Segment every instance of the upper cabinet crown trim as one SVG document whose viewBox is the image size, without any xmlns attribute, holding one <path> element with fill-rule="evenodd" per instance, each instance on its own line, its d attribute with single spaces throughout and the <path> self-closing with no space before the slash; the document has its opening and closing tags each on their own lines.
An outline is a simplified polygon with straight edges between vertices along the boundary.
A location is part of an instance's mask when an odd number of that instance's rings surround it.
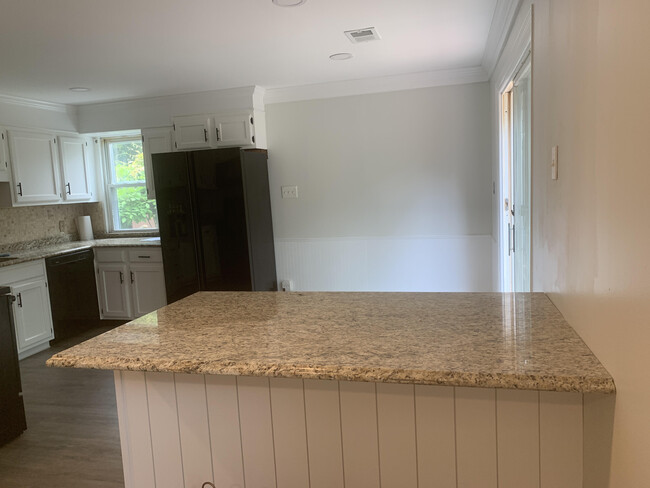
<svg viewBox="0 0 650 488">
<path fill-rule="evenodd" d="M 72 106 L 68 105 L 24 98 L 0 94 L 0 103 L 16 105 L 26 107 L 65 113 L 77 110 Z"/>
</svg>

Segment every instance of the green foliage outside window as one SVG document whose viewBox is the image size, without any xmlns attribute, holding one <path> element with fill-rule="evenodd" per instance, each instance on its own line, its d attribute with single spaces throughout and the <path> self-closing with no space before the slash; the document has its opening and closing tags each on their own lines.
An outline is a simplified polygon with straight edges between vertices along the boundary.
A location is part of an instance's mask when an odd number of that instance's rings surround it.
<svg viewBox="0 0 650 488">
<path fill-rule="evenodd" d="M 132 186 L 117 186 L 116 191 L 119 218 L 121 229 L 137 229 L 157 228 L 156 200 L 148 200 L 146 194 L 144 164 L 142 145 L 140 141 L 121 141 L 110 144 L 112 175 L 113 184 L 117 184 L 142 182 L 144 185 Z"/>
</svg>

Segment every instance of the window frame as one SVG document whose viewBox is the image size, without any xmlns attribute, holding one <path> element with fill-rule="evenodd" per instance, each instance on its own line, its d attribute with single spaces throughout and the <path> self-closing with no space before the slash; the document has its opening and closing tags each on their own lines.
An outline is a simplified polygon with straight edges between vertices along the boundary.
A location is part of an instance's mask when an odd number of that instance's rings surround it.
<svg viewBox="0 0 650 488">
<path fill-rule="evenodd" d="M 138 187 L 143 186 L 147 190 L 146 173 L 144 180 L 135 182 L 113 183 L 112 179 L 113 171 L 109 147 L 111 143 L 138 141 L 142 144 L 143 155 L 144 157 L 144 144 L 142 136 L 138 134 L 127 135 L 111 137 L 105 137 L 101 139 L 104 176 L 104 184 L 106 216 L 108 232 L 117 234 L 121 233 L 138 234 L 146 234 L 159 231 L 159 227 L 154 227 L 143 229 L 124 229 L 116 228 L 116 219 L 120 216 L 117 207 L 118 203 L 117 199 L 112 197 L 113 191 L 119 188 L 130 187 Z"/>
</svg>

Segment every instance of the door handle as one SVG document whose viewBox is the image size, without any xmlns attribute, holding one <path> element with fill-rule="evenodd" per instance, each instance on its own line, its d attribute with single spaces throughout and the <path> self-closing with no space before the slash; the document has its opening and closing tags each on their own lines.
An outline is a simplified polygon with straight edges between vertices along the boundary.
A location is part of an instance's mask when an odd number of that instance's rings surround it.
<svg viewBox="0 0 650 488">
<path fill-rule="evenodd" d="M 66 185 L 67 189 L 66 193 L 69 195 L 71 195 L 71 187 L 69 181 Z"/>
<path fill-rule="evenodd" d="M 515 252 L 516 240 L 515 227 L 516 227 L 513 223 L 512 230 L 512 250 L 513 254 Z"/>
<path fill-rule="evenodd" d="M 22 297 L 21 293 L 18 293 L 17 296 L 17 305 L 22 308 L 23 306 L 22 301 Z"/>
<path fill-rule="evenodd" d="M 508 223 L 508 256 L 512 255 L 511 254 L 511 246 L 512 242 L 511 235 L 511 223 Z"/>
<path fill-rule="evenodd" d="M 217 141 L 221 141 L 220 132 L 218 126 L 216 129 L 216 133 Z"/>
<path fill-rule="evenodd" d="M 17 185 L 18 189 L 18 195 L 23 196 L 22 182 L 21 184 L 20 181 Z"/>
<path fill-rule="evenodd" d="M 207 129 L 204 129 L 204 137 L 206 143 L 208 140 L 208 138 Z"/>
<path fill-rule="evenodd" d="M 130 271 L 130 281 L 132 285 L 134 282 L 134 275 L 133 271 Z"/>
<path fill-rule="evenodd" d="M 123 284 L 124 280 L 124 276 L 122 271 L 120 271 L 119 274 L 120 280 L 120 284 Z"/>
</svg>

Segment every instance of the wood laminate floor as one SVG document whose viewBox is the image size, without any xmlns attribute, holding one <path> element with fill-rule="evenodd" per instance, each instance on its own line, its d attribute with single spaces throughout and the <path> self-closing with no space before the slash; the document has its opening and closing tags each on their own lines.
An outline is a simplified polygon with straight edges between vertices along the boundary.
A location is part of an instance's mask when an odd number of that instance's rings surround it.
<svg viewBox="0 0 650 488">
<path fill-rule="evenodd" d="M 111 327 L 104 327 L 65 341 L 47 350 L 25 359 L 20 363 L 27 422 L 27 430 L 18 438 L 0 448 L 0 488 L 124 488 L 113 375 L 112 371 L 83 370 L 46 368 L 44 362 L 54 353 L 105 331 Z"/>
</svg>

